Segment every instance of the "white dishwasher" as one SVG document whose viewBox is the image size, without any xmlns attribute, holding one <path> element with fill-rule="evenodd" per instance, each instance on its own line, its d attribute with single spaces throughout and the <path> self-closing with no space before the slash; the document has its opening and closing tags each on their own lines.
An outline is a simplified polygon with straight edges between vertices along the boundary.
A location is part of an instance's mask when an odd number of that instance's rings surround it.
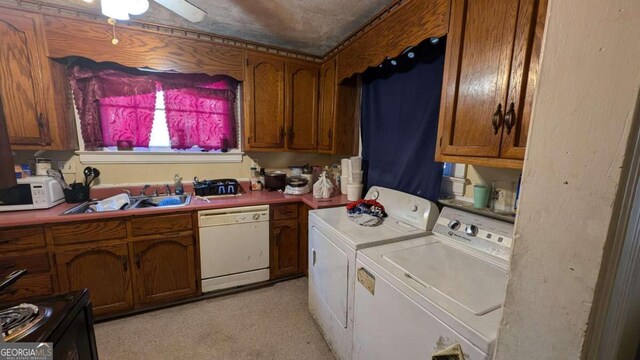
<svg viewBox="0 0 640 360">
<path fill-rule="evenodd" d="M 259 206 L 241 207 L 200 211 L 198 214 L 199 220 L 200 254 L 202 285 L 202 291 L 206 292 L 269 280 L 269 205 Z"/>
</svg>

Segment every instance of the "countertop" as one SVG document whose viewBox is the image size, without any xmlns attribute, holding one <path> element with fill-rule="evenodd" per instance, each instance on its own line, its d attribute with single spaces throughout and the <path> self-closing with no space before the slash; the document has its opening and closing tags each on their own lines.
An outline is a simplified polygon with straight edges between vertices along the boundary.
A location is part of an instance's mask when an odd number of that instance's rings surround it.
<svg viewBox="0 0 640 360">
<path fill-rule="evenodd" d="M 303 195 L 286 195 L 280 192 L 263 191 L 243 191 L 242 195 L 216 198 L 210 198 L 209 202 L 192 196 L 190 204 L 182 207 L 148 208 L 85 214 L 79 214 L 61 215 L 67 210 L 79 204 L 73 204 L 63 203 L 49 209 L 41 210 L 31 210 L 8 212 L 0 212 L 0 228 L 41 224 L 94 220 L 151 215 L 156 214 L 176 213 L 219 208 L 227 208 L 256 205 L 266 205 L 299 202 L 303 202 L 313 209 L 342 206 L 348 204 L 347 195 L 339 195 L 326 199 L 321 200 L 315 199 L 311 193 Z M 92 197 L 96 195 L 92 188 Z M 109 190 L 101 189 L 103 193 Z"/>
</svg>

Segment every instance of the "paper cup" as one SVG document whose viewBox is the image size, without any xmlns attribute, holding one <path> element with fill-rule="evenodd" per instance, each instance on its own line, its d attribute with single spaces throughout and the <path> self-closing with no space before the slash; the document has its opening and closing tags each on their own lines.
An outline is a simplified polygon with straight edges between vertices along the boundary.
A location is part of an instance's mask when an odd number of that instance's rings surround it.
<svg viewBox="0 0 640 360">
<path fill-rule="evenodd" d="M 362 169 L 362 157 L 352 157 L 350 158 L 351 166 L 351 171 L 361 171 Z"/>
<path fill-rule="evenodd" d="M 363 176 L 363 171 L 352 171 L 351 182 L 349 183 L 354 184 L 362 184 Z"/>
<path fill-rule="evenodd" d="M 361 184 L 348 184 L 347 187 L 347 199 L 350 201 L 356 201 L 360 199 L 363 187 L 363 185 Z"/>
<path fill-rule="evenodd" d="M 347 194 L 347 186 L 349 183 L 349 177 L 347 176 L 342 176 L 340 177 L 341 193 L 343 194 Z"/>
</svg>

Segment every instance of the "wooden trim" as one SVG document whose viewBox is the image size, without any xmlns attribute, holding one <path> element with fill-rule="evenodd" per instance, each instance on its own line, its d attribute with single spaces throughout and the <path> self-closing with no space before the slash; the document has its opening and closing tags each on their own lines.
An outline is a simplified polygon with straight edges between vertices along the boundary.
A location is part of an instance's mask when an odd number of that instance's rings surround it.
<svg viewBox="0 0 640 360">
<path fill-rule="evenodd" d="M 447 33 L 450 9 L 449 2 L 445 0 L 426 1 L 422 0 L 408 0 L 400 4 L 394 12 L 385 17 L 385 21 L 378 22 L 368 27 L 363 28 L 358 37 L 347 43 L 342 47 L 337 55 L 337 73 L 338 83 L 354 74 L 364 72 L 367 68 L 376 66 L 390 56 L 396 56 L 409 47 L 417 45 L 429 37 L 441 37 Z"/>
<path fill-rule="evenodd" d="M 523 160 L 515 159 L 494 158 L 480 157 L 456 156 L 451 156 L 443 155 L 436 151 L 436 156 L 435 160 L 439 162 L 447 162 L 458 163 L 488 167 L 516 169 L 521 170 L 523 166 Z"/>
<path fill-rule="evenodd" d="M 314 55 L 290 50 L 275 46 L 271 46 L 227 36 L 220 36 L 212 33 L 179 27 L 168 26 L 156 23 L 137 20 L 129 20 L 119 27 L 140 30 L 167 35 L 209 42 L 238 48 L 247 49 L 293 58 L 306 60 L 314 62 L 321 62 L 322 58 Z M 68 6 L 46 3 L 36 0 L 6 0 L 0 7 L 11 8 L 64 18 L 72 18 L 102 24 L 106 24 L 107 18 L 99 13 L 87 10 L 78 9 Z"/>
</svg>

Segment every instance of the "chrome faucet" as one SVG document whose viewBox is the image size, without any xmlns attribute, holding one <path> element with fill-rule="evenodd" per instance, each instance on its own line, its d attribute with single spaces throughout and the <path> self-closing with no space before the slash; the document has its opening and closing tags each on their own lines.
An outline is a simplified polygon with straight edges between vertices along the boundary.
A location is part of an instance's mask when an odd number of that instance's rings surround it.
<svg viewBox="0 0 640 360">
<path fill-rule="evenodd" d="M 170 196 L 171 194 L 171 189 L 169 185 L 167 184 L 164 185 L 165 192 L 164 196 Z"/>
<path fill-rule="evenodd" d="M 146 186 L 145 184 L 140 192 L 140 196 L 146 196 L 146 190 L 150 188 L 152 186 L 148 184 L 146 184 Z"/>
</svg>

